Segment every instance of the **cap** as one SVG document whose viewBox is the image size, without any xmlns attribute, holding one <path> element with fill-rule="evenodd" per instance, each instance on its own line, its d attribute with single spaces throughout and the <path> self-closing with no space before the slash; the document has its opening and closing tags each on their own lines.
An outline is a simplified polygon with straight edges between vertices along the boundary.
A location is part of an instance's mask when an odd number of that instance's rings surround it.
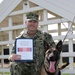
<svg viewBox="0 0 75 75">
<path fill-rule="evenodd" d="M 26 14 L 28 20 L 33 20 L 38 21 L 38 17 L 40 17 L 34 12 L 30 12 Z"/>
</svg>

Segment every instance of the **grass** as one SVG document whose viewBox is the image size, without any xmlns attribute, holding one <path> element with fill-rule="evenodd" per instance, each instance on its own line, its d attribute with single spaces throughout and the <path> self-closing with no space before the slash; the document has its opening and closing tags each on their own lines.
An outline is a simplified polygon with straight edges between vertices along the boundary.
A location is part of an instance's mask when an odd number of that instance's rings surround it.
<svg viewBox="0 0 75 75">
<path fill-rule="evenodd" d="M 9 72 L 5 72 L 4 75 L 10 75 L 10 73 Z M 69 74 L 61 74 L 64 75 L 71 75 Z M 2 72 L 0 72 L 0 75 L 2 75 Z M 75 75 L 75 74 L 74 73 L 74 75 Z"/>
<path fill-rule="evenodd" d="M 62 74 L 65 75 L 70 75 L 68 74 Z"/>
<path fill-rule="evenodd" d="M 5 72 L 4 75 L 10 75 L 10 73 L 9 72 Z M 2 75 L 2 72 L 0 72 L 0 75 Z"/>
<path fill-rule="evenodd" d="M 64 75 L 72 75 L 70 74 L 61 74 Z M 74 73 L 74 75 L 75 75 L 75 74 Z"/>
<path fill-rule="evenodd" d="M 10 75 L 10 73 L 9 72 L 5 72 L 4 75 Z M 70 74 L 61 74 L 64 75 L 72 75 Z M 2 72 L 0 72 L 0 75 L 2 75 Z M 75 74 L 74 73 L 74 75 L 75 75 Z"/>
</svg>

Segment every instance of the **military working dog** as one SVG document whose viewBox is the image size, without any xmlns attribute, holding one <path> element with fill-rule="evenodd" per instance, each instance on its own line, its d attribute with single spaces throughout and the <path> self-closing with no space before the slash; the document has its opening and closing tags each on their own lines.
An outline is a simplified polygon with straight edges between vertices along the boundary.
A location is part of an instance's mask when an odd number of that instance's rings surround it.
<svg viewBox="0 0 75 75">
<path fill-rule="evenodd" d="M 62 41 L 60 40 L 56 46 L 56 48 L 55 49 L 51 48 L 49 49 L 47 48 L 49 48 L 48 45 L 46 47 L 48 50 L 45 52 L 45 57 L 44 62 L 42 66 L 40 71 L 41 73 L 41 75 L 61 75 L 61 74 L 60 70 L 66 67 L 69 63 L 67 63 L 59 68 L 58 64 L 59 66 L 60 54 L 62 50 Z M 46 44 L 46 43 L 45 42 L 45 44 Z"/>
</svg>

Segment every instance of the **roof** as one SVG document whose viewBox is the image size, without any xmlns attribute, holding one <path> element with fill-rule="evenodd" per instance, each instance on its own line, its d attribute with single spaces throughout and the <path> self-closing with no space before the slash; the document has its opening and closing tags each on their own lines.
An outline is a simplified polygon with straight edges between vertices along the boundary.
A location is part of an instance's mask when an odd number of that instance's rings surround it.
<svg viewBox="0 0 75 75">
<path fill-rule="evenodd" d="M 14 11 L 12 10 L 16 8 L 15 7 L 23 0 L 3 0 L 3 1 L 0 5 L 0 23 L 6 18 L 11 11 Z"/>
<path fill-rule="evenodd" d="M 75 0 L 41 0 L 41 1 L 40 3 L 40 0 L 29 0 L 29 1 L 38 5 L 41 7 L 46 9 L 64 18 L 70 21 L 73 21 L 75 13 L 75 11 L 74 8 L 75 10 L 74 3 L 75 5 Z M 11 14 L 11 10 L 12 12 L 18 4 L 22 1 L 24 0 L 4 0 L 0 5 L 0 23 L 7 17 L 10 12 Z M 42 1 L 43 3 L 42 5 L 41 3 Z M 9 3 L 9 4 L 8 5 L 8 3 Z"/>
<path fill-rule="evenodd" d="M 75 7 L 74 4 L 75 6 L 75 0 L 41 0 L 41 1 L 40 3 L 40 0 L 28 0 L 30 1 L 37 4 L 42 7 L 60 16 L 70 21 L 74 21 L 73 20 L 75 16 L 75 9 L 74 11 Z M 41 3 L 42 1 L 43 3 L 42 5 Z"/>
</svg>

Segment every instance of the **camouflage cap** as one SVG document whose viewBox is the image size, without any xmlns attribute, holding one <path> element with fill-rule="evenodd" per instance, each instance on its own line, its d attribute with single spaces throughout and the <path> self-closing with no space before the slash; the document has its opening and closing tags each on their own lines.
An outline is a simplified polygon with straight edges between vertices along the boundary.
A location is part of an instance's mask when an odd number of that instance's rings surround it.
<svg viewBox="0 0 75 75">
<path fill-rule="evenodd" d="M 28 20 L 33 20 L 38 21 L 38 17 L 40 17 L 34 12 L 30 12 L 26 14 Z"/>
</svg>

